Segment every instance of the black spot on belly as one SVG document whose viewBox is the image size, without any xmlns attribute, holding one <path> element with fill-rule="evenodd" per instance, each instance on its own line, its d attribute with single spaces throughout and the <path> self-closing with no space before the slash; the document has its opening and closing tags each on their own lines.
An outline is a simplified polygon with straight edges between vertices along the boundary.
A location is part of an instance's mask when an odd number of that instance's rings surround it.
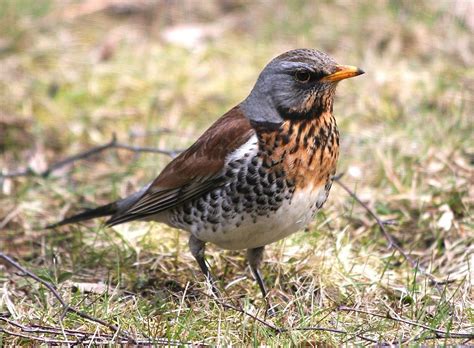
<svg viewBox="0 0 474 348">
<path fill-rule="evenodd" d="M 238 181 L 243 183 L 246 182 L 246 174 L 245 170 L 240 170 L 238 173 Z"/>
<path fill-rule="evenodd" d="M 247 194 L 244 196 L 245 200 L 249 202 L 250 201 L 254 201 L 255 197 L 252 193 L 248 193 L 250 194 Z"/>
<path fill-rule="evenodd" d="M 247 174 L 246 179 L 247 183 L 252 186 L 256 185 L 258 181 L 258 179 L 255 175 L 251 175 L 249 170 L 249 174 Z"/>
<path fill-rule="evenodd" d="M 198 199 L 196 202 L 196 207 L 200 212 L 204 212 L 206 211 L 208 206 L 206 202 L 202 199 Z"/>
<path fill-rule="evenodd" d="M 284 180 L 279 178 L 279 179 L 276 180 L 276 187 L 281 190 L 284 189 L 285 185 L 285 184 Z"/>
<path fill-rule="evenodd" d="M 293 187 L 295 184 L 295 180 L 288 178 L 287 180 L 286 178 L 286 183 L 288 187 Z"/>
<path fill-rule="evenodd" d="M 274 173 L 272 172 L 268 174 L 268 181 L 270 184 L 270 185 L 274 183 L 276 179 L 276 177 Z"/>
<path fill-rule="evenodd" d="M 271 187 L 268 186 L 264 188 L 263 192 L 266 196 L 271 197 L 273 196 L 275 192 Z"/>
<path fill-rule="evenodd" d="M 209 217 L 208 215 L 207 221 L 212 224 L 218 224 L 220 221 L 219 217 L 216 215 L 210 215 Z"/>
<path fill-rule="evenodd" d="M 241 165 L 236 161 L 232 161 L 234 162 L 231 162 L 228 164 L 232 169 L 236 169 L 240 168 Z"/>
<path fill-rule="evenodd" d="M 192 211 L 191 205 L 190 203 L 186 203 L 183 207 L 183 211 L 185 214 L 190 215 Z"/>
<path fill-rule="evenodd" d="M 226 212 L 230 212 L 232 209 L 232 208 L 227 202 L 223 202 L 221 206 L 224 211 Z"/>
<path fill-rule="evenodd" d="M 258 186 L 254 186 L 253 189 L 254 193 L 258 196 L 262 194 L 263 192 L 263 190 L 261 186 L 259 184 Z"/>
<path fill-rule="evenodd" d="M 252 201 L 247 201 L 244 203 L 244 207 L 248 209 L 249 209 L 253 208 L 254 204 L 254 202 Z"/>
<path fill-rule="evenodd" d="M 240 193 L 245 195 L 246 194 L 250 193 L 250 187 L 247 185 L 243 184 L 239 184 L 237 187 L 237 191 Z"/>
</svg>

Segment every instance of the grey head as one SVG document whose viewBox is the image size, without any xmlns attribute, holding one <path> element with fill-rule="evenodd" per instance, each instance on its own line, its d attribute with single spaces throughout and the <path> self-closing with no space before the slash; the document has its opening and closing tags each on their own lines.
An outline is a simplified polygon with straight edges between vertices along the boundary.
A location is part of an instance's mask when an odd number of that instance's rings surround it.
<svg viewBox="0 0 474 348">
<path fill-rule="evenodd" d="M 325 53 L 314 49 L 297 49 L 286 52 L 275 58 L 264 68 L 250 94 L 241 104 L 242 109 L 253 125 L 270 126 L 276 126 L 288 119 L 300 119 L 317 117 L 327 111 L 331 112 L 336 85 L 340 80 L 365 73 L 356 67 L 337 64 L 335 60 Z"/>
</svg>

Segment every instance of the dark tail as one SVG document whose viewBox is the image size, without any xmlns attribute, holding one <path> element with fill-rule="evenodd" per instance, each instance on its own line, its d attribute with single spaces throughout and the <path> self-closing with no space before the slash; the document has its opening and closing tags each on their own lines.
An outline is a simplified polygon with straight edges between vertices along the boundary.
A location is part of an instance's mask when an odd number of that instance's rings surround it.
<svg viewBox="0 0 474 348">
<path fill-rule="evenodd" d="M 117 202 L 115 202 L 93 209 L 87 210 L 71 217 L 66 218 L 56 223 L 46 226 L 46 229 L 50 229 L 53 228 L 72 223 L 75 223 L 92 219 L 100 217 L 108 216 L 112 215 L 117 212 Z"/>
<path fill-rule="evenodd" d="M 94 209 L 87 210 L 81 213 L 65 219 L 59 222 L 46 226 L 47 229 L 53 228 L 72 223 L 75 223 L 92 219 L 100 217 L 109 216 L 127 211 L 127 209 L 137 202 L 147 190 L 151 186 L 151 182 L 140 190 L 123 199 L 118 200 L 109 204 L 98 207 Z M 140 217 L 135 217 L 132 219 L 123 220 L 113 222 L 113 225 L 119 224 L 124 222 L 138 219 Z M 110 226 L 109 222 L 106 224 Z"/>
</svg>

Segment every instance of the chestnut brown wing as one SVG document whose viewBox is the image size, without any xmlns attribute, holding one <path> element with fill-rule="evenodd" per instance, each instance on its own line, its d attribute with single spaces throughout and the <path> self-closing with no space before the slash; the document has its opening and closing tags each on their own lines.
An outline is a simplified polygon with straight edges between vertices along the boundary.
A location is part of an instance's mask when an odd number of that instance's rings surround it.
<svg viewBox="0 0 474 348">
<path fill-rule="evenodd" d="M 215 122 L 193 145 L 169 163 L 143 194 L 125 210 L 119 211 L 111 217 L 107 224 L 114 225 L 134 220 L 142 219 L 169 209 L 206 193 L 223 184 L 223 170 L 227 156 L 249 140 L 255 132 L 249 121 L 238 106 L 232 109 Z"/>
</svg>

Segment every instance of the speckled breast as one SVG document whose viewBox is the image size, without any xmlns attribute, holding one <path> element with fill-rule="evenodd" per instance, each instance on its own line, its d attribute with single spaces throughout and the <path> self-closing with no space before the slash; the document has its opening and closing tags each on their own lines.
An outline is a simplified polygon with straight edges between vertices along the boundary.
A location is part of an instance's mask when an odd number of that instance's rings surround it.
<svg viewBox="0 0 474 348">
<path fill-rule="evenodd" d="M 324 134 L 320 130 L 320 124 L 325 127 L 324 120 L 320 120 L 316 125 L 309 123 L 296 124 L 284 123 L 278 132 L 261 133 L 252 137 L 248 142 L 229 156 L 223 174 L 224 184 L 199 198 L 187 202 L 168 212 L 168 221 L 171 225 L 188 231 L 201 240 L 213 243 L 227 249 L 240 249 L 260 247 L 283 238 L 305 227 L 312 219 L 315 213 L 324 203 L 328 196 L 338 156 L 338 136 L 336 127 L 330 129 L 337 134 L 331 135 L 326 127 Z"/>
</svg>

